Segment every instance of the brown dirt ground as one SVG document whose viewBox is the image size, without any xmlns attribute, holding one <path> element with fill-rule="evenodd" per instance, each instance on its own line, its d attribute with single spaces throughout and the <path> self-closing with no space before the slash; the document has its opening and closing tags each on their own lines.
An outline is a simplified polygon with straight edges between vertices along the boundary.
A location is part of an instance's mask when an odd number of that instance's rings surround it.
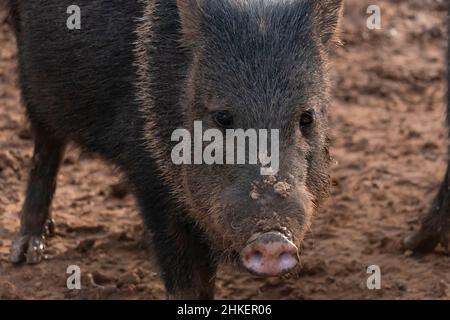
<svg viewBox="0 0 450 320">
<path fill-rule="evenodd" d="M 217 280 L 217 297 L 224 299 L 320 299 L 333 298 L 420 299 L 450 299 L 450 258 L 442 248 L 429 255 L 419 256 L 401 250 L 400 241 L 403 235 L 417 226 L 436 192 L 446 164 L 446 132 L 444 124 L 445 70 L 444 52 L 446 47 L 446 0 L 376 0 L 382 11 L 382 30 L 372 32 L 366 28 L 366 7 L 374 1 L 348 0 L 342 29 L 345 46 L 338 49 L 334 60 L 335 97 L 331 114 L 334 164 L 332 175 L 335 183 L 330 200 L 318 217 L 307 240 L 303 256 L 303 269 L 298 276 L 279 279 L 261 279 L 223 267 Z M 117 172 L 109 166 L 72 148 L 67 154 L 59 178 L 53 209 L 57 224 L 57 235 L 49 241 L 47 260 L 40 265 L 12 267 L 7 259 L 11 239 L 18 228 L 18 216 L 23 198 L 32 147 L 17 88 L 16 50 L 11 32 L 4 22 L 5 10 L 0 7 L 0 299 L 22 298 L 31 299 L 71 298 L 82 299 L 108 298 L 119 299 L 164 299 L 164 290 L 157 270 L 142 242 L 142 229 L 133 198 L 129 195 L 121 199 L 112 191 L 119 180 Z M 83 272 L 82 291 L 68 291 L 65 286 L 67 265 L 78 264 Z M 366 267 L 373 264 L 380 265 L 382 273 L 382 289 L 373 291 L 366 289 Z"/>
</svg>

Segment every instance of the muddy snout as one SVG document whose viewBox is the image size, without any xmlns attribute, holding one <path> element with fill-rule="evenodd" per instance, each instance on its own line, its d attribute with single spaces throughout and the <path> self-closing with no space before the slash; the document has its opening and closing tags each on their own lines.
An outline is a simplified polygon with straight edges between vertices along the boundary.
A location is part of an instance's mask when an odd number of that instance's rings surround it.
<svg viewBox="0 0 450 320">
<path fill-rule="evenodd" d="M 244 267 L 250 272 L 258 275 L 267 276 L 277 276 L 289 271 L 297 265 L 299 261 L 299 255 L 297 246 L 293 243 L 285 236 L 279 232 L 267 232 L 254 237 L 248 243 L 241 253 L 241 261 Z"/>
</svg>

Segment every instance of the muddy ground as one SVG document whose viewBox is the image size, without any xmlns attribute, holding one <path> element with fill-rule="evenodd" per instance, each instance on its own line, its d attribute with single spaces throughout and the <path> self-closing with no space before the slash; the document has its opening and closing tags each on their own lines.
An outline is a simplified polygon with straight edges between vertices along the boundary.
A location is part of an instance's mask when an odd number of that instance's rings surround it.
<svg viewBox="0 0 450 320">
<path fill-rule="evenodd" d="M 344 46 L 336 50 L 333 63 L 335 88 L 331 116 L 334 165 L 332 171 L 334 184 L 332 194 L 308 236 L 302 259 L 303 268 L 299 275 L 280 279 L 260 279 L 225 267 L 221 268 L 217 283 L 217 297 L 224 299 L 292 299 L 357 298 L 398 299 L 450 299 L 450 258 L 441 247 L 428 255 L 416 255 L 400 250 L 401 237 L 416 227 L 431 201 L 443 176 L 446 162 L 445 91 L 446 4 L 444 0 L 382 0 L 372 1 L 348 0 L 342 29 Z M 59 178 L 53 209 L 58 232 L 49 242 L 47 260 L 40 265 L 13 267 L 8 263 L 8 253 L 12 238 L 18 227 L 18 214 L 23 201 L 25 184 L 32 151 L 32 144 L 20 102 L 17 81 L 16 50 L 12 34 L 4 22 L 6 10 L 0 5 L 0 299 L 61 299 L 68 298 L 164 299 L 164 291 L 158 272 L 147 251 L 142 236 L 143 232 L 133 197 L 117 190 L 120 174 L 110 166 L 72 147 L 67 154 Z M 66 267 L 74 264 L 80 266 L 82 273 L 82 291 L 68 291 L 66 287 Z M 366 29 L 366 9 L 369 4 L 378 4 L 382 11 L 382 30 Z M 371 291 L 366 288 L 367 267 L 374 264 L 380 266 L 382 274 L 382 290 Z"/>
</svg>

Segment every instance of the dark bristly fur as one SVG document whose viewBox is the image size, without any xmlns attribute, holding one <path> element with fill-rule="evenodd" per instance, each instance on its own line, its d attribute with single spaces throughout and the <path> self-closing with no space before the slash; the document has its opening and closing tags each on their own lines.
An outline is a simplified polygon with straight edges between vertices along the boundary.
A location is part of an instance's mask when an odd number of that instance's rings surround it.
<svg viewBox="0 0 450 320">
<path fill-rule="evenodd" d="M 213 298 L 214 279 L 219 255 L 238 253 L 253 234 L 273 228 L 287 233 L 298 246 L 301 242 L 329 188 L 327 122 L 329 95 L 327 63 L 330 44 L 333 40 L 342 6 L 342 0 L 97 0 L 78 0 L 76 4 L 81 8 L 81 30 L 66 29 L 67 8 L 73 1 L 63 0 L 23 1 L 9 0 L 19 45 L 20 79 L 24 103 L 35 134 L 35 154 L 22 216 L 22 227 L 13 245 L 11 258 L 14 263 L 25 261 L 36 264 L 41 259 L 46 227 L 51 226 L 50 208 L 58 167 L 66 143 L 74 142 L 86 150 L 99 154 L 120 168 L 127 176 L 139 204 L 145 224 L 151 230 L 152 242 L 169 298 Z M 277 179 L 289 182 L 293 190 L 287 199 L 279 198 L 270 187 L 261 190 L 262 196 L 257 202 L 248 195 L 255 181 L 263 182 L 258 166 L 174 166 L 170 159 L 172 131 L 182 127 L 192 130 L 193 120 L 203 120 L 204 129 L 215 127 L 210 111 L 218 108 L 233 113 L 236 128 L 280 129 L 280 171 Z M 308 129 L 301 129 L 298 124 L 302 114 L 313 109 L 316 114 L 316 124 Z"/>
</svg>

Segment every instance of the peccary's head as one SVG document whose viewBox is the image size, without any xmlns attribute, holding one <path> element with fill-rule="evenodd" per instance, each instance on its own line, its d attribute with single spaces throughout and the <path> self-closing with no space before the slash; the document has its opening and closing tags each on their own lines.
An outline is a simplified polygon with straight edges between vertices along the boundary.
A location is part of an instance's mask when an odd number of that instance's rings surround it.
<svg viewBox="0 0 450 320">
<path fill-rule="evenodd" d="M 202 121 L 203 131 L 216 128 L 225 134 L 227 129 L 279 130 L 279 169 L 271 175 L 261 175 L 261 163 L 240 165 L 222 164 L 185 166 L 185 188 L 195 213 L 195 218 L 217 244 L 223 244 L 222 252 L 237 251 L 243 265 L 252 272 L 263 275 L 278 275 L 293 268 L 298 262 L 298 250 L 317 210 L 329 188 L 329 157 L 327 131 L 327 117 L 329 98 L 327 71 L 327 56 L 335 35 L 343 0 L 177 0 L 183 36 L 183 44 L 191 53 L 192 62 L 186 82 L 183 102 L 186 114 L 186 125 L 193 133 L 194 121 Z"/>
</svg>

